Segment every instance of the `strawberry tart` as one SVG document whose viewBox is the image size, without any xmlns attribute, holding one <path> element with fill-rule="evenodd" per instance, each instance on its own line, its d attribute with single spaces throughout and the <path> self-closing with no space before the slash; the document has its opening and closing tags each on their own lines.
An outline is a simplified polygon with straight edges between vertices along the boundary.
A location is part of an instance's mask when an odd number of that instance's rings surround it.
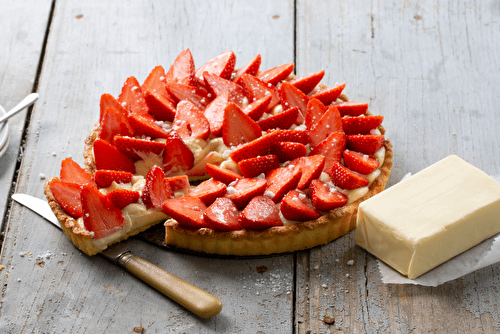
<svg viewBox="0 0 500 334">
<path fill-rule="evenodd" d="M 260 70 L 261 56 L 257 55 L 240 69 L 235 70 L 236 56 L 227 50 L 197 69 L 189 49 L 182 51 L 166 72 L 162 66 L 155 67 L 141 86 L 133 76 L 127 79 L 118 98 L 106 93 L 101 97 L 99 121 L 86 139 L 83 168 L 69 158 L 62 160 L 60 176 L 48 179 L 44 187 L 45 194 L 65 233 L 76 246 L 88 255 L 99 253 L 111 244 L 130 237 L 158 223 L 164 223 L 165 245 L 203 253 L 227 255 L 263 255 L 301 250 L 327 243 L 347 233 L 355 227 L 357 209 L 360 202 L 382 191 L 389 177 L 392 164 L 392 145 L 384 136 L 383 117 L 371 114 L 367 104 L 348 100 L 343 93 L 345 83 L 328 87 L 320 83 L 325 72 L 321 71 L 301 77 L 293 76 L 294 64 L 288 63 L 264 71 Z"/>
</svg>

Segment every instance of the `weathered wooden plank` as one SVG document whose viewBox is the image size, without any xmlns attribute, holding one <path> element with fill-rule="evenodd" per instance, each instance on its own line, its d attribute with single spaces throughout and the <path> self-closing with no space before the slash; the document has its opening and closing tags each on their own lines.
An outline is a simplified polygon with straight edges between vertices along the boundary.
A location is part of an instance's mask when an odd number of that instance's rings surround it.
<svg viewBox="0 0 500 334">
<path fill-rule="evenodd" d="M 116 96 L 127 76 L 135 75 L 141 82 L 156 64 L 169 65 L 181 50 L 190 47 L 198 66 L 226 49 L 233 49 L 240 58 L 239 65 L 243 65 L 257 53 L 262 53 L 264 67 L 268 67 L 290 61 L 293 50 L 293 1 L 253 1 L 184 2 L 172 1 L 137 2 L 131 1 L 57 1 L 39 87 L 40 99 L 34 109 L 17 190 L 39 197 L 43 196 L 39 174 L 57 175 L 63 158 L 69 155 L 82 164 L 83 141 L 98 118 L 98 103 L 101 94 L 108 92 Z M 8 267 L 2 273 L 3 295 L 0 313 L 0 332 L 38 331 L 43 332 L 131 332 L 134 327 L 143 327 L 146 333 L 174 332 L 225 333 L 269 331 L 276 332 L 291 332 L 293 327 L 293 255 L 287 255 L 254 259 L 226 259 L 208 258 L 167 251 L 139 241 L 132 241 L 131 249 L 139 255 L 214 294 L 222 300 L 224 308 L 220 315 L 210 320 L 202 320 L 182 309 L 141 282 L 99 257 L 88 257 L 78 252 L 60 232 L 29 211 L 14 204 L 11 214 L 1 262 Z"/>
<path fill-rule="evenodd" d="M 328 83 L 347 82 L 345 93 L 352 99 L 370 102 L 372 112 L 385 116 L 384 123 L 395 149 L 394 167 L 389 185 L 394 184 L 409 172 L 414 173 L 450 154 L 456 154 L 492 175 L 500 174 L 500 135 L 496 128 L 500 122 L 497 105 L 500 101 L 498 68 L 500 7 L 492 2 L 445 1 L 433 2 L 361 1 L 299 1 L 297 8 L 297 72 L 303 74 L 324 68 L 327 72 L 324 81 Z M 500 329 L 498 278 L 499 264 L 438 287 L 382 285 L 377 271 L 375 258 L 355 246 L 353 232 L 347 236 L 326 246 L 299 254 L 297 266 L 297 331 L 330 332 L 340 329 L 350 332 L 452 332 L 461 333 L 492 332 Z M 324 323 L 325 314 L 335 320 L 331 325 Z M 354 265 L 346 265 L 352 258 Z"/>
</svg>

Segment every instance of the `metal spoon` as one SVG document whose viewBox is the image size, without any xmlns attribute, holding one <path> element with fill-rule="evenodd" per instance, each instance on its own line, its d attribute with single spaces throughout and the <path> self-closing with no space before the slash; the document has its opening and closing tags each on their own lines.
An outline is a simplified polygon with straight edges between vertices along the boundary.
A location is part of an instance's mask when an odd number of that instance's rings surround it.
<svg viewBox="0 0 500 334">
<path fill-rule="evenodd" d="M 1 124 L 5 121 L 19 112 L 25 108 L 31 105 L 38 99 L 39 95 L 38 93 L 32 93 L 27 96 L 17 105 L 3 116 L 1 117 L 0 118 L 0 124 Z"/>
</svg>

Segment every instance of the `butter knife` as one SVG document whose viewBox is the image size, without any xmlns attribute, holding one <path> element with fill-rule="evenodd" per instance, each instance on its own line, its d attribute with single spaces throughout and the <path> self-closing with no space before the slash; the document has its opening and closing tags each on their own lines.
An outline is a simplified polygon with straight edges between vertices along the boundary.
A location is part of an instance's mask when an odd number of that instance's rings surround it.
<svg viewBox="0 0 500 334">
<path fill-rule="evenodd" d="M 218 314 L 222 309 L 222 304 L 220 300 L 214 296 L 175 276 L 145 260 L 132 254 L 123 241 L 110 246 L 99 254 L 103 257 L 124 268 L 131 273 L 190 311 L 202 318 L 208 319 Z M 58 221 L 47 202 L 38 198 L 24 194 L 15 194 L 11 196 L 15 201 L 27 207 L 47 220 L 60 229 L 61 228 Z"/>
</svg>

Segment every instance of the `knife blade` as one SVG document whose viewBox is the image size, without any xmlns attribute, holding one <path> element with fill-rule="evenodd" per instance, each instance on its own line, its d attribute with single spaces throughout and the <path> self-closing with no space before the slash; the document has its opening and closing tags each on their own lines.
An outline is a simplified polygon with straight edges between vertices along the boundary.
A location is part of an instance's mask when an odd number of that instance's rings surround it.
<svg viewBox="0 0 500 334">
<path fill-rule="evenodd" d="M 120 242 L 110 246 L 100 253 L 105 258 L 124 268 L 131 273 L 190 311 L 199 316 L 206 319 L 210 318 L 218 314 L 222 309 L 222 303 L 218 298 L 202 290 L 174 275 L 137 256 L 133 255 L 124 242 Z M 47 202 L 41 199 L 29 195 L 17 193 L 11 196 L 15 201 L 25 206 L 46 219 L 59 229 L 61 228 L 57 219 Z"/>
</svg>

